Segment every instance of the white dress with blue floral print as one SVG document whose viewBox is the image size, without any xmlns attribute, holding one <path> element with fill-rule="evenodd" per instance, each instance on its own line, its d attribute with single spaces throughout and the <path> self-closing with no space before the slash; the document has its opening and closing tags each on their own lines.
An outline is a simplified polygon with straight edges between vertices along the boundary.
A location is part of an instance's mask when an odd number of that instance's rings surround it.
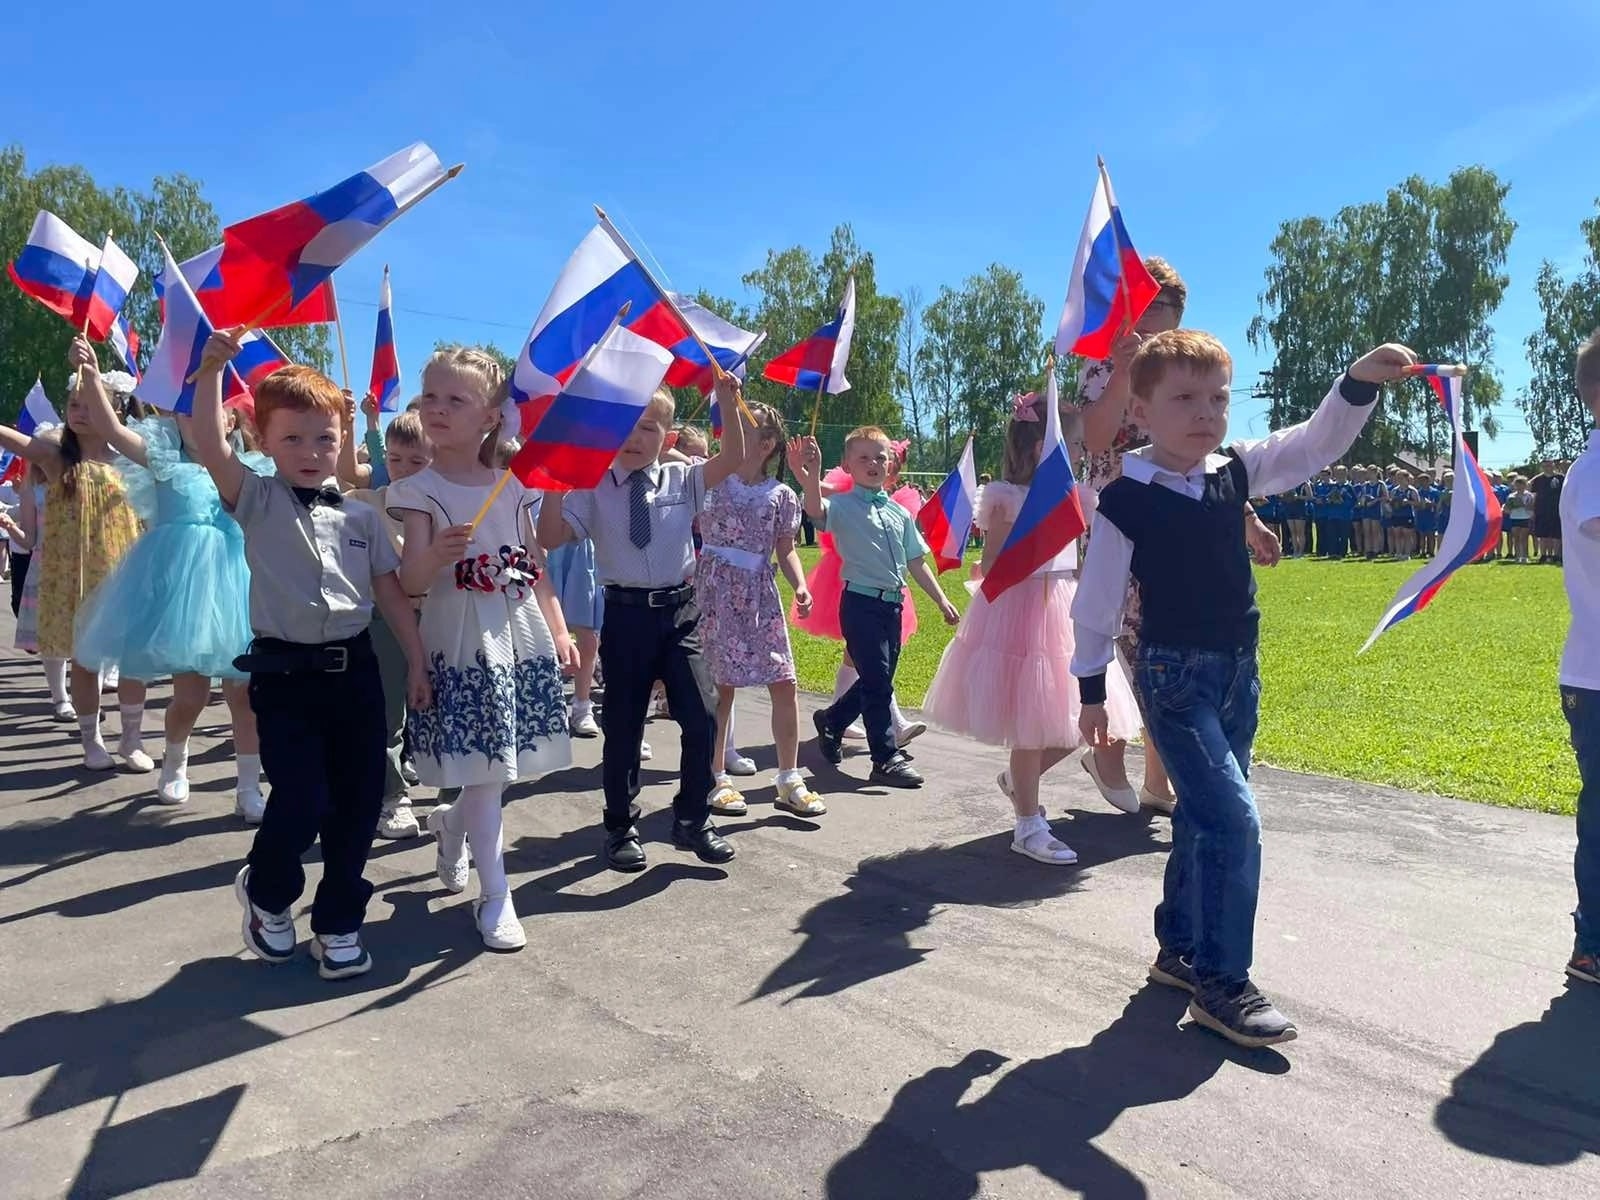
<svg viewBox="0 0 1600 1200">
<path fill-rule="evenodd" d="M 428 657 L 434 702 L 429 710 L 408 715 L 417 773 L 424 784 L 437 787 L 516 782 L 570 766 L 567 706 L 552 636 L 534 596 L 525 547 L 531 540 L 531 509 L 538 497 L 512 477 L 477 528 L 468 559 L 442 570 L 429 590 L 421 611 L 421 638 Z M 406 510 L 428 513 L 436 530 L 470 521 L 490 492 L 490 485 L 454 484 L 430 468 L 388 486 L 388 511 L 399 519 Z"/>
</svg>

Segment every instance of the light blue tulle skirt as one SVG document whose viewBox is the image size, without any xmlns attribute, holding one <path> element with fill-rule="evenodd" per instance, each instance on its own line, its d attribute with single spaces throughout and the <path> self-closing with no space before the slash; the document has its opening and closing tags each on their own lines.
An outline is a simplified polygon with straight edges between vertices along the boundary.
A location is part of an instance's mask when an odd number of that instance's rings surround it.
<svg viewBox="0 0 1600 1200">
<path fill-rule="evenodd" d="M 233 660 L 247 651 L 251 638 L 248 610 L 248 574 L 241 531 L 211 524 L 170 523 L 154 526 L 132 546 L 120 564 L 81 608 L 75 633 L 74 658 L 91 669 L 117 664 L 123 676 L 146 681 L 182 672 L 237 680 L 246 677 L 233 667 Z"/>
</svg>

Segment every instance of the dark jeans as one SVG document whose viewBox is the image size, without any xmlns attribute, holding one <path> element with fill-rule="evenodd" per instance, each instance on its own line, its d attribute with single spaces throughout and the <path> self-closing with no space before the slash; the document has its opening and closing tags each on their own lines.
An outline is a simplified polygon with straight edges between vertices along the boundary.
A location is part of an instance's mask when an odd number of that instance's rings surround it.
<svg viewBox="0 0 1600 1200">
<path fill-rule="evenodd" d="M 1163 898 L 1155 913 L 1155 933 L 1162 949 L 1189 957 L 1202 988 L 1230 987 L 1247 979 L 1253 956 L 1253 932 L 1260 880 L 1261 836 L 1259 816 L 1247 779 L 1259 708 L 1260 684 L 1254 647 L 1217 652 L 1147 644 L 1141 645 L 1134 673 L 1152 735 L 1180 800 L 1172 819 L 1172 847 L 1165 873 Z"/>
<path fill-rule="evenodd" d="M 15 619 L 19 614 L 22 594 L 31 561 L 31 554 L 24 554 L 13 551 L 11 555 L 10 606 Z"/>
<path fill-rule="evenodd" d="M 374 613 L 369 632 L 372 639 L 384 695 L 384 711 L 386 726 L 384 774 L 384 801 L 399 800 L 408 796 L 408 788 L 400 770 L 404 754 L 404 735 L 407 707 L 408 666 L 404 652 L 395 634 L 378 614 Z"/>
<path fill-rule="evenodd" d="M 599 653 L 605 680 L 605 701 L 599 718 L 603 730 L 602 775 L 605 800 L 604 823 L 607 830 L 627 828 L 640 814 L 634 802 L 639 792 L 639 751 L 654 681 L 662 680 L 670 711 L 681 732 L 680 785 L 673 801 L 675 819 L 699 825 L 706 820 L 712 783 L 711 760 L 715 729 L 715 692 L 700 649 L 697 607 L 691 599 L 669 607 L 650 608 L 616 603 L 608 590 L 603 618 Z"/>
<path fill-rule="evenodd" d="M 363 877 L 383 798 L 386 731 L 382 682 L 369 640 L 363 637 L 351 652 L 347 671 L 288 674 L 252 673 L 248 691 L 259 729 L 262 765 L 272 782 L 272 791 L 248 858 L 250 899 L 259 907 L 274 914 L 290 909 L 306 886 L 302 856 L 320 836 L 323 877 L 313 903 L 311 925 L 315 933 L 329 935 L 359 931 L 373 887 Z"/>
<path fill-rule="evenodd" d="M 856 682 L 823 713 L 827 728 L 836 733 L 845 729 L 859 716 L 863 720 L 874 765 L 881 765 L 893 757 L 898 749 L 892 730 L 890 706 L 893 692 L 893 679 L 901 649 L 902 602 L 886 600 L 845 590 L 841 595 L 839 615 L 844 641 L 859 674 Z"/>
<path fill-rule="evenodd" d="M 1583 953 L 1600 954 L 1600 691 L 1561 687 L 1563 709 L 1569 723 L 1581 781 L 1577 805 L 1577 848 L 1575 858 L 1575 874 L 1578 902 L 1574 915 L 1577 950 Z"/>
<path fill-rule="evenodd" d="M 1314 531 L 1315 544 L 1314 553 L 1328 556 L 1329 534 L 1327 518 L 1318 517 L 1311 523 L 1311 527 Z"/>
<path fill-rule="evenodd" d="M 1348 555 L 1351 534 L 1352 523 L 1350 518 L 1340 517 L 1330 517 L 1326 523 L 1326 556 L 1330 558 L 1343 559 Z"/>
</svg>

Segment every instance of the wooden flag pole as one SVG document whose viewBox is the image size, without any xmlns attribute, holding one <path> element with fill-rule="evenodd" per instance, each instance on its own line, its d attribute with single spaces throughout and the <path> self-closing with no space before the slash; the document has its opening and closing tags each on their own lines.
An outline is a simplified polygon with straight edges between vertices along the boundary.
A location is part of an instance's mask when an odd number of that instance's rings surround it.
<svg viewBox="0 0 1600 1200">
<path fill-rule="evenodd" d="M 1447 377 L 1464 378 L 1469 374 L 1469 367 L 1464 364 L 1437 364 L 1431 373 L 1440 376 Z M 1402 368 L 1402 375 L 1406 377 L 1422 376 L 1429 373 L 1427 364 L 1412 364 Z"/>
<path fill-rule="evenodd" d="M 763 330 L 758 333 L 750 345 L 729 369 L 729 374 L 747 361 L 750 357 L 767 339 L 767 332 Z M 707 402 L 707 395 L 701 395 L 697 400 L 695 406 L 684 420 L 691 421 L 695 419 Z"/>
<path fill-rule="evenodd" d="M 600 206 L 596 204 L 594 208 L 600 222 L 614 242 L 638 265 L 657 294 L 679 323 L 689 334 L 709 362 L 715 378 L 719 380 L 727 373 L 718 362 L 692 324 L 688 322 L 672 296 L 663 288 Z M 741 387 L 736 393 L 738 408 L 752 428 L 756 426 L 756 421 L 744 398 Z"/>
<path fill-rule="evenodd" d="M 574 379 L 578 378 L 603 343 L 626 317 L 631 308 L 631 302 L 625 302 L 602 335 L 585 354 L 569 378 Z M 508 466 L 503 472 L 488 496 L 469 524 L 475 529 L 486 516 L 513 473 Z"/>
<path fill-rule="evenodd" d="M 1131 311 L 1131 302 L 1128 289 L 1126 273 L 1122 268 L 1122 254 L 1123 248 L 1117 226 L 1116 211 L 1107 170 L 1102 156 L 1097 155 L 1097 164 L 1101 186 L 1111 218 L 1110 223 L 1114 246 L 1118 262 L 1118 278 L 1124 313 L 1123 321 L 1119 331 L 1119 337 L 1128 332 L 1132 324 L 1128 315 Z"/>
<path fill-rule="evenodd" d="M 333 278 L 331 274 L 327 280 L 330 296 L 333 302 L 335 312 L 334 321 L 339 352 L 344 391 L 351 392 L 346 345 L 342 324 L 342 315 L 337 299 Z"/>
</svg>

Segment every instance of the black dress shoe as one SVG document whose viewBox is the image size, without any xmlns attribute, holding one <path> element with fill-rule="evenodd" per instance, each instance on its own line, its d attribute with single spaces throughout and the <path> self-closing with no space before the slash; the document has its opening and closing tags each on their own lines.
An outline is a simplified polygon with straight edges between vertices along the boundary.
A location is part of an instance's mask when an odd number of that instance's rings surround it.
<svg viewBox="0 0 1600 1200">
<path fill-rule="evenodd" d="M 891 787 L 912 789 L 922 787 L 924 780 L 920 773 L 912 766 L 903 753 L 897 753 L 894 757 L 882 764 L 875 764 L 870 773 L 869 782 Z"/>
<path fill-rule="evenodd" d="M 817 732 L 819 748 L 823 756 L 828 762 L 836 765 L 842 762 L 843 757 L 842 742 L 842 735 L 831 732 L 826 722 L 825 711 L 819 710 L 813 713 L 813 722 Z"/>
<path fill-rule="evenodd" d="M 697 826 L 692 822 L 673 821 L 672 840 L 675 847 L 693 852 L 701 861 L 716 864 L 724 863 L 734 858 L 736 852 L 733 846 L 721 837 L 709 818 Z"/>
<path fill-rule="evenodd" d="M 605 856 L 607 864 L 612 870 L 631 873 L 644 870 L 647 864 L 637 828 L 631 825 L 622 829 L 608 831 L 605 846 Z"/>
</svg>

